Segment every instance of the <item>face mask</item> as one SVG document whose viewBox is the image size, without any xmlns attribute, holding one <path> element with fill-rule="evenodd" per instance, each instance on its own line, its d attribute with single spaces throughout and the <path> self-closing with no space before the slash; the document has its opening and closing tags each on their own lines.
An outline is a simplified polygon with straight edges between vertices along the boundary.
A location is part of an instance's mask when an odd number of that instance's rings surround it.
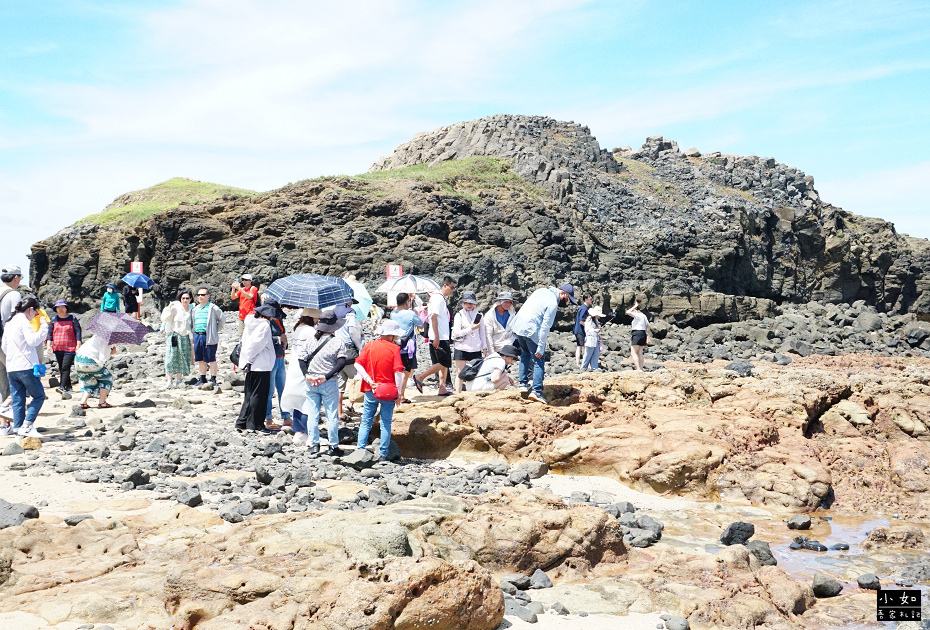
<svg viewBox="0 0 930 630">
<path fill-rule="evenodd" d="M 113 293 L 113 289 L 109 287 L 107 289 L 108 294 L 109 293 Z"/>
</svg>

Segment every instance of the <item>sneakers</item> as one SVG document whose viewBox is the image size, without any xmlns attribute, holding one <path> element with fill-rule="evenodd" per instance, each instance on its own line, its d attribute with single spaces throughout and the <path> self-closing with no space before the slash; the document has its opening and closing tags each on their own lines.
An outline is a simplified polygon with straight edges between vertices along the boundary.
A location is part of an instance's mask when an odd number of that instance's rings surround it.
<svg viewBox="0 0 930 630">
<path fill-rule="evenodd" d="M 329 446 L 327 449 L 327 455 L 334 456 L 338 457 L 343 455 L 343 451 L 337 446 Z"/>
<path fill-rule="evenodd" d="M 214 387 L 218 387 L 217 379 L 215 376 L 211 376 L 210 381 L 210 382 Z"/>
<path fill-rule="evenodd" d="M 6 436 L 13 435 L 14 431 L 12 425 L 6 425 L 4 426 L 0 426 L 0 436 Z"/>
<path fill-rule="evenodd" d="M 16 434 L 21 437 L 42 437 L 41 435 L 32 423 L 27 423 L 22 425 Z"/>
<path fill-rule="evenodd" d="M 320 452 L 320 448 L 319 444 L 309 444 L 308 442 L 307 447 L 307 452 L 312 455 L 316 455 Z"/>
<path fill-rule="evenodd" d="M 542 396 L 536 393 L 537 392 L 530 391 L 526 398 L 530 401 L 541 402 L 539 403 L 548 404 L 548 401 Z"/>
<path fill-rule="evenodd" d="M 207 382 L 206 376 L 200 376 L 197 384 L 200 385 L 206 384 Z"/>
<path fill-rule="evenodd" d="M 0 416 L 8 418 L 12 418 L 12 409 L 11 405 L 4 405 L 0 407 Z"/>
<path fill-rule="evenodd" d="M 308 440 L 308 434 L 299 432 L 295 432 L 293 436 L 293 443 L 296 445 L 300 445 L 307 444 Z"/>
</svg>

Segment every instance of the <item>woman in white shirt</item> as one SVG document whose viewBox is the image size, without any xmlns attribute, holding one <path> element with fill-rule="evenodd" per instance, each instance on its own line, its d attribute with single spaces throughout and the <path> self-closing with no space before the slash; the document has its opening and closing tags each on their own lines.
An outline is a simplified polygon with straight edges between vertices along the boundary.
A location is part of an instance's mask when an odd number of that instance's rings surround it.
<svg viewBox="0 0 930 630">
<path fill-rule="evenodd" d="M 454 344 L 453 358 L 455 367 L 456 394 L 462 391 L 463 384 L 458 375 L 467 362 L 474 359 L 481 358 L 485 355 L 487 346 L 485 326 L 481 314 L 477 308 L 476 294 L 472 291 L 464 291 L 462 299 L 462 308 L 455 315 L 451 334 Z"/>
<path fill-rule="evenodd" d="M 193 300 L 193 293 L 188 289 L 181 289 L 177 295 L 177 301 L 171 302 L 162 312 L 161 317 L 166 335 L 165 369 L 168 380 L 168 387 L 180 387 L 182 383 L 182 378 L 190 374 L 193 362 L 192 339 L 193 341 L 191 307 Z"/>
<path fill-rule="evenodd" d="M 644 369 L 644 361 L 643 350 L 647 340 L 648 320 L 645 314 L 638 310 L 638 301 L 635 301 L 633 306 L 626 310 L 626 314 L 632 318 L 631 353 L 635 369 L 641 371 Z"/>
<path fill-rule="evenodd" d="M 6 358 L 6 367 L 10 385 L 13 419 L 13 426 L 7 425 L 0 427 L 0 435 L 10 435 L 15 431 L 18 436 L 41 437 L 40 433 L 34 428 L 34 423 L 46 398 L 41 380 L 35 373 L 35 368 L 39 362 L 36 348 L 44 343 L 48 335 L 48 319 L 42 316 L 38 331 L 34 330 L 30 321 L 39 313 L 40 305 L 36 297 L 30 296 L 23 300 L 15 307 L 12 317 L 5 323 L 2 341 L 2 349 Z M 33 398 L 27 408 L 26 401 L 27 396 Z"/>
<path fill-rule="evenodd" d="M 288 355 L 286 373 L 286 382 L 280 403 L 280 407 L 291 412 L 294 433 L 293 440 L 295 444 L 306 444 L 308 437 L 308 419 L 305 411 L 307 404 L 306 386 L 307 382 L 299 364 L 299 358 L 303 352 L 312 341 L 316 331 L 314 327 L 322 314 L 319 309 L 304 308 L 294 328 L 293 334 L 288 336 L 289 342 L 287 350 Z"/>
<path fill-rule="evenodd" d="M 519 352 L 514 345 L 509 344 L 502 347 L 498 353 L 491 353 L 484 359 L 478 373 L 474 379 L 465 383 L 465 391 L 488 391 L 503 390 L 515 383 L 514 379 L 507 373 L 508 366 L 519 357 Z"/>
<path fill-rule="evenodd" d="M 585 351 L 581 369 L 589 371 L 597 370 L 599 366 L 600 344 L 600 336 L 599 331 L 601 327 L 599 318 L 603 316 L 603 312 L 599 306 L 590 307 L 584 321 L 585 343 Z"/>
<path fill-rule="evenodd" d="M 236 424 L 236 429 L 240 431 L 246 430 L 264 433 L 272 433 L 265 426 L 265 417 L 271 382 L 271 372 L 275 363 L 275 350 L 272 338 L 270 319 L 276 317 L 276 309 L 271 305 L 262 305 L 245 319 L 238 368 L 246 374 L 243 403 Z"/>
</svg>

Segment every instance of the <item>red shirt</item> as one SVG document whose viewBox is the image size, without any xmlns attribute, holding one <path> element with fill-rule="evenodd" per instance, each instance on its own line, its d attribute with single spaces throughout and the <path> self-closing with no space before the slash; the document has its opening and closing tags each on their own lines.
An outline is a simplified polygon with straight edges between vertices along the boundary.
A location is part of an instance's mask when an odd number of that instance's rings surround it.
<svg viewBox="0 0 930 630">
<path fill-rule="evenodd" d="M 401 360 L 400 347 L 396 344 L 384 339 L 377 339 L 364 346 L 356 360 L 356 364 L 360 365 L 375 383 L 395 383 L 394 374 L 405 371 Z M 371 386 L 365 381 L 361 382 L 361 392 L 373 391 Z"/>
<path fill-rule="evenodd" d="M 253 312 L 256 306 L 258 297 L 258 288 L 253 285 L 249 289 L 241 288 L 238 293 L 239 301 L 239 319 L 244 320 L 247 316 Z"/>
</svg>

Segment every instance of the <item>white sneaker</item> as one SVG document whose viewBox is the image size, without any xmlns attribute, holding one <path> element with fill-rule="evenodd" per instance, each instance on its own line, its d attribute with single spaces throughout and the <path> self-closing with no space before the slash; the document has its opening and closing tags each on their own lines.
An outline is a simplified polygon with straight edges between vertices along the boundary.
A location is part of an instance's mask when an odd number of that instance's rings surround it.
<svg viewBox="0 0 930 630">
<path fill-rule="evenodd" d="M 296 445 L 302 445 L 307 443 L 308 439 L 308 434 L 299 432 L 295 432 L 293 436 L 293 443 Z"/>
<path fill-rule="evenodd" d="M 32 423 L 24 423 L 17 432 L 17 436 L 23 436 L 23 437 L 27 436 L 30 431 L 34 430 Z"/>
<path fill-rule="evenodd" d="M 7 425 L 5 426 L 0 426 L 0 436 L 8 436 L 14 434 L 13 428 L 12 425 Z"/>
<path fill-rule="evenodd" d="M 25 437 L 29 437 L 42 438 L 42 434 L 33 426 L 30 425 L 29 430 L 23 434 L 19 434 Z"/>
<path fill-rule="evenodd" d="M 531 391 L 527 396 L 527 400 L 539 402 L 544 404 L 548 404 L 548 401 L 544 397 L 540 395 L 535 392 Z"/>
<path fill-rule="evenodd" d="M 12 418 L 12 409 L 11 405 L 6 405 L 4 406 L 0 406 L 0 416 L 8 418 Z"/>
</svg>

